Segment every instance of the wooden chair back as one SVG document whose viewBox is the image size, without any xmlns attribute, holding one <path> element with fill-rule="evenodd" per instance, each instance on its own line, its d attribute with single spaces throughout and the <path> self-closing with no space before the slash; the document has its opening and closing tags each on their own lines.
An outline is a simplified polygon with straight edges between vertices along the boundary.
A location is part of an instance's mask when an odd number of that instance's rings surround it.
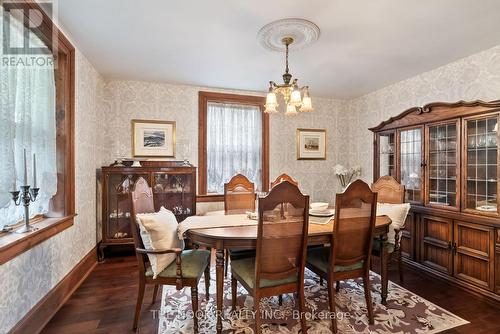
<svg viewBox="0 0 500 334">
<path fill-rule="evenodd" d="M 381 176 L 376 182 L 372 184 L 371 191 L 378 193 L 378 202 L 383 203 L 395 204 L 399 204 L 404 203 L 405 191 L 405 187 L 402 185 L 395 179 L 391 176 Z"/>
<path fill-rule="evenodd" d="M 271 189 L 273 188 L 278 184 L 284 181 L 287 181 L 292 184 L 298 187 L 298 181 L 295 181 L 292 177 L 285 173 L 280 174 L 275 180 L 271 182 Z"/>
<path fill-rule="evenodd" d="M 134 190 L 130 193 L 131 201 L 131 229 L 135 248 L 145 249 L 140 233 L 140 228 L 136 216 L 137 214 L 146 213 L 155 213 L 154 207 L 153 192 L 151 188 L 143 177 L 139 177 L 134 186 Z M 136 254 L 139 265 L 140 274 L 144 275 L 146 271 L 146 265 L 149 261 L 146 254 L 141 254 L 136 252 Z"/>
<path fill-rule="evenodd" d="M 287 278 L 294 274 L 299 274 L 299 282 L 303 282 L 303 276 L 306 258 L 308 230 L 308 220 L 309 196 L 302 194 L 296 185 L 283 181 L 274 187 L 267 196 L 259 198 L 259 212 L 258 233 L 256 251 L 256 273 L 255 286 L 259 288 L 261 279 L 277 280 Z M 289 208 L 285 214 L 281 209 L 286 204 Z"/>
<path fill-rule="evenodd" d="M 377 193 L 372 192 L 368 184 L 358 179 L 350 184 L 344 192 L 336 195 L 335 221 L 334 228 L 334 237 L 331 257 L 333 266 L 338 265 L 348 266 L 363 261 L 366 269 L 368 265 L 372 247 L 373 234 L 376 218 Z"/>
<path fill-rule="evenodd" d="M 233 176 L 229 182 L 224 185 L 224 205 L 226 214 L 244 213 L 247 211 L 255 211 L 255 201 L 256 197 L 255 190 L 255 185 L 245 176 L 241 174 L 236 174 L 238 175 Z"/>
</svg>

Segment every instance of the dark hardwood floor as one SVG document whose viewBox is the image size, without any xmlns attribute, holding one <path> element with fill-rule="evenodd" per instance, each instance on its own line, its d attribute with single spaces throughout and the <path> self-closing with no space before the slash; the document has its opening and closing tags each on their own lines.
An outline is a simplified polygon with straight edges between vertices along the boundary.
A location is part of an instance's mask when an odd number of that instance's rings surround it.
<svg viewBox="0 0 500 334">
<path fill-rule="evenodd" d="M 42 333 L 46 334 L 63 333 L 104 333 L 108 334 L 117 333 L 132 333 L 131 329 L 137 293 L 137 277 L 135 257 L 131 256 L 108 258 L 105 263 L 98 264 L 95 270 L 48 324 Z M 400 285 L 467 320 L 471 323 L 442 333 L 448 334 L 463 333 L 485 334 L 490 333 L 500 333 L 500 303 L 491 302 L 405 266 L 405 283 Z M 160 309 L 160 295 L 154 305 L 150 304 L 153 288 L 146 288 L 143 308 L 138 333 L 157 333 L 158 320 L 154 318 L 154 311 Z M 397 272 L 393 264 L 390 268 L 390 279 L 399 284 Z"/>
</svg>

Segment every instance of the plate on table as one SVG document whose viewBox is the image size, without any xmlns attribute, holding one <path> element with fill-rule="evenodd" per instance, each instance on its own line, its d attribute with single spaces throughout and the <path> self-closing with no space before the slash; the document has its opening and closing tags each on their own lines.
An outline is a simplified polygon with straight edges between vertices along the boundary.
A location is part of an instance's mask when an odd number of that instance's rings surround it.
<svg viewBox="0 0 500 334">
<path fill-rule="evenodd" d="M 335 209 L 330 209 L 318 211 L 319 210 L 314 210 L 310 209 L 309 211 L 309 215 L 313 216 L 322 217 L 329 217 L 334 215 L 335 211 Z"/>
</svg>

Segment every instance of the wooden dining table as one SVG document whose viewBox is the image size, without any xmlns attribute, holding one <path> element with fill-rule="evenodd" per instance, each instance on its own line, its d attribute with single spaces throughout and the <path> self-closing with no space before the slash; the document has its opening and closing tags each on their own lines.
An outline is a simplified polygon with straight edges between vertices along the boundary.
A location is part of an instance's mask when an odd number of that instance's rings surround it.
<svg viewBox="0 0 500 334">
<path fill-rule="evenodd" d="M 257 225 L 241 226 L 233 226 L 198 228 L 203 225 L 203 216 L 193 216 L 186 219 L 183 223 L 198 223 L 196 228 L 189 229 L 184 233 L 184 237 L 189 240 L 192 244 L 212 248 L 216 250 L 216 305 L 217 309 L 216 313 L 217 319 L 216 329 L 218 334 L 222 332 L 223 297 L 224 281 L 224 258 L 225 250 L 232 249 L 255 249 L 257 241 Z M 334 222 L 334 218 L 326 224 L 321 224 L 309 223 L 308 240 L 308 245 L 318 245 L 329 244 L 332 240 Z M 374 233 L 374 237 L 379 238 L 384 245 L 387 241 L 387 235 L 391 221 L 388 216 L 377 216 Z M 381 258 L 381 277 L 382 285 L 381 292 L 382 304 L 386 303 L 388 286 L 387 269 L 387 254 L 386 247 L 382 247 Z M 247 220 L 244 215 L 234 215 L 235 225 L 238 225 L 236 220 Z"/>
</svg>

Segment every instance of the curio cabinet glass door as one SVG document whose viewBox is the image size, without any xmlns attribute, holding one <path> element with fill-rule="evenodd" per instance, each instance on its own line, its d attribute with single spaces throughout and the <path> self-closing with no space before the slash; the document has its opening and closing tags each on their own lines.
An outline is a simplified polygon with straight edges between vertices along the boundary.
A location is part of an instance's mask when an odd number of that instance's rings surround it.
<svg viewBox="0 0 500 334">
<path fill-rule="evenodd" d="M 396 135 L 394 130 L 389 132 L 384 132 L 377 135 L 378 158 L 378 167 L 377 171 L 378 173 L 377 178 L 384 176 L 391 176 L 395 178 L 397 177 L 396 172 Z"/>
<path fill-rule="evenodd" d="M 405 186 L 405 201 L 412 203 L 423 203 L 423 155 L 422 151 L 423 135 L 423 127 L 415 127 L 417 128 L 404 129 L 399 131 L 399 160 L 400 166 L 399 175 L 401 184 Z"/>
<path fill-rule="evenodd" d="M 427 143 L 426 150 L 426 200 L 427 205 L 455 210 L 459 210 L 459 197 L 460 153 L 459 149 L 460 131 L 460 124 L 459 120 L 454 120 L 449 122 L 429 125 L 426 128 Z"/>
<path fill-rule="evenodd" d="M 499 136 L 498 132 L 499 114 L 491 114 L 487 116 L 466 119 L 464 125 L 465 167 L 464 178 L 465 188 L 464 207 L 465 211 L 472 211 L 479 213 L 490 215 L 498 215 L 498 200 L 499 192 L 498 175 L 499 163 L 498 148 Z"/>
</svg>

